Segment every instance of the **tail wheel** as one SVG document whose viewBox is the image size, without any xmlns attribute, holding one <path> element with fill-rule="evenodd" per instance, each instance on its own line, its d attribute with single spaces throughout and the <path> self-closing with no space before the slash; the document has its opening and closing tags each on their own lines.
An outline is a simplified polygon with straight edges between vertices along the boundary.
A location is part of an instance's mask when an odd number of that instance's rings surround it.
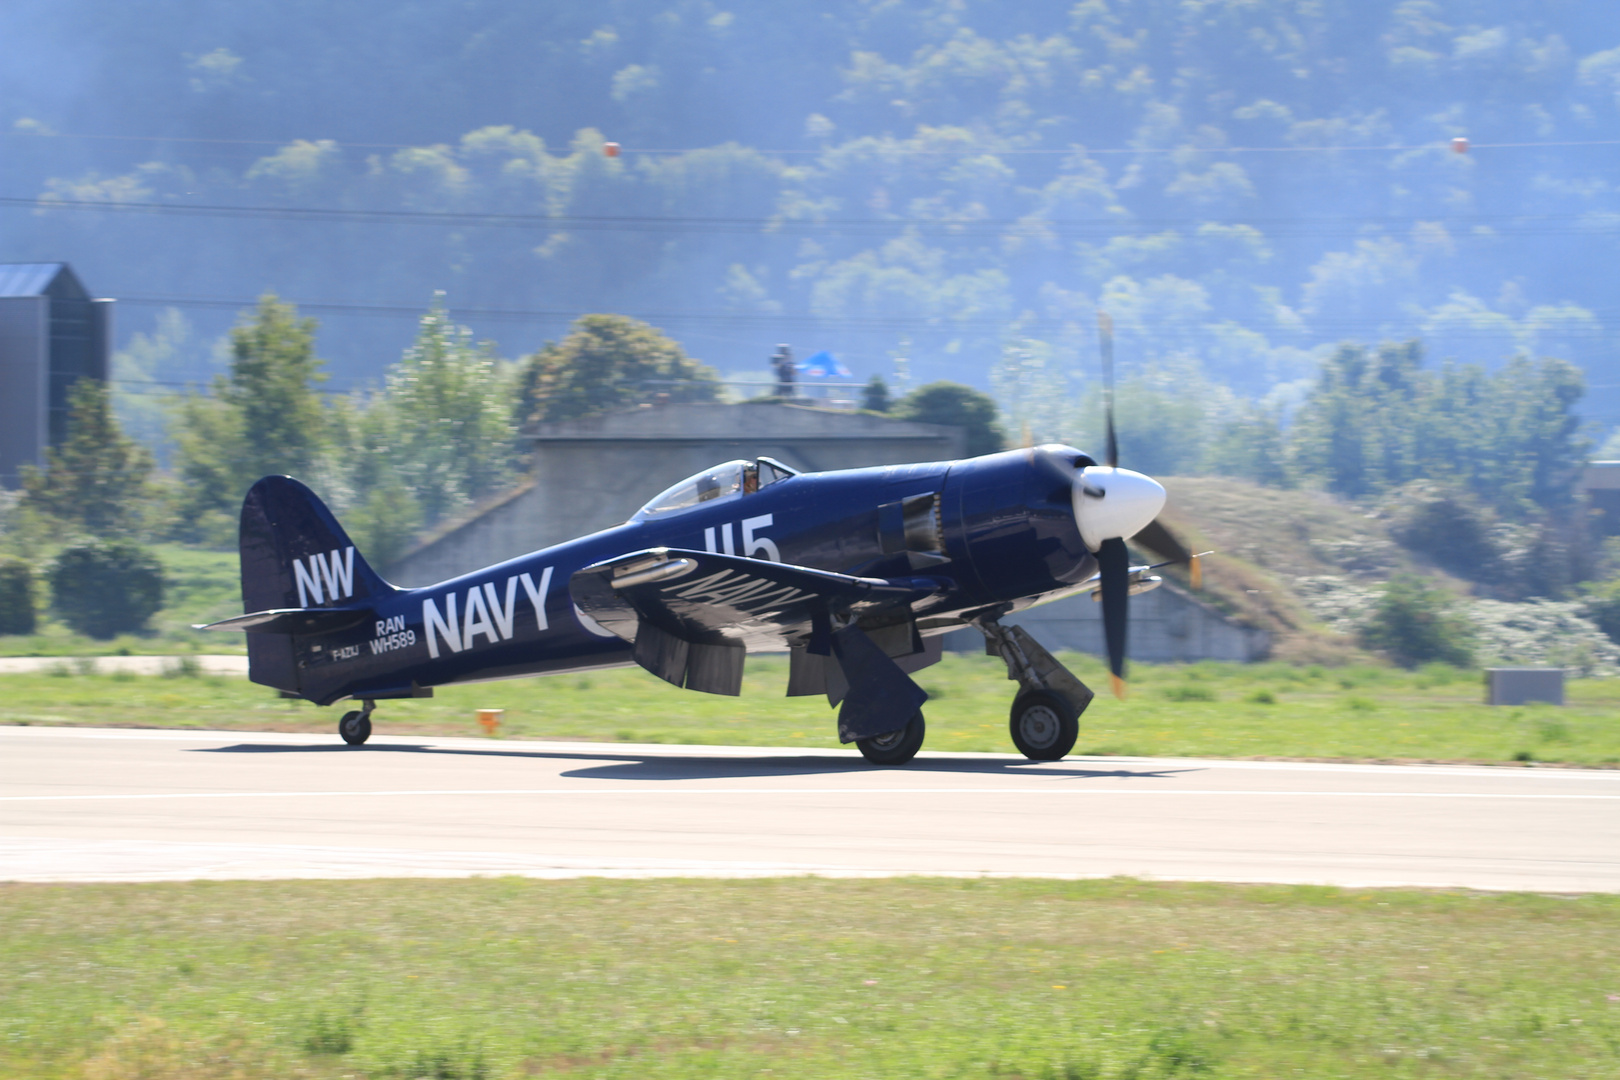
<svg viewBox="0 0 1620 1080">
<path fill-rule="evenodd" d="M 923 744 L 926 730 L 923 714 L 919 711 L 907 723 L 903 728 L 877 736 L 856 740 L 856 745 L 867 760 L 875 765 L 888 766 L 904 765 L 913 759 Z"/>
<path fill-rule="evenodd" d="M 1020 694 L 1012 705 L 1009 728 L 1012 740 L 1019 751 L 1032 760 L 1043 761 L 1059 761 L 1071 751 L 1078 737 L 1078 710 L 1062 695 L 1043 690 L 1031 690 Z"/>
<path fill-rule="evenodd" d="M 346 744 L 353 745 L 360 745 L 365 743 L 371 735 L 372 729 L 370 718 L 366 713 L 357 710 L 346 713 L 341 719 L 339 725 L 339 732 Z"/>
</svg>

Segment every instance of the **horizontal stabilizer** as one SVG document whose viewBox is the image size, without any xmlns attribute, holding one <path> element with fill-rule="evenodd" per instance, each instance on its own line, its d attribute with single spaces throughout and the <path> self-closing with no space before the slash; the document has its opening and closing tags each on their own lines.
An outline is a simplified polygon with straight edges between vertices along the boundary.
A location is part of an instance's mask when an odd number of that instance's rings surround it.
<svg viewBox="0 0 1620 1080">
<path fill-rule="evenodd" d="M 369 608 L 306 608 L 274 609 L 244 614 L 209 624 L 194 625 L 193 629 L 208 630 L 243 631 L 250 633 L 298 635 L 320 634 L 344 630 L 375 617 L 375 612 Z"/>
</svg>

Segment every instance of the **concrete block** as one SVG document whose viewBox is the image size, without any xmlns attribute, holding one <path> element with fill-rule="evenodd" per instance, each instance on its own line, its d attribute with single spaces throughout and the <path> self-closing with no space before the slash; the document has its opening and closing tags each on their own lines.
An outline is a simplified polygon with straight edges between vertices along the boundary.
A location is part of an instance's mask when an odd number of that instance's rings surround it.
<svg viewBox="0 0 1620 1080">
<path fill-rule="evenodd" d="M 1563 669 L 1525 668 L 1491 668 L 1486 670 L 1487 703 L 1491 705 L 1517 705 L 1531 703 L 1547 703 L 1564 706 L 1564 685 L 1565 673 Z"/>
</svg>

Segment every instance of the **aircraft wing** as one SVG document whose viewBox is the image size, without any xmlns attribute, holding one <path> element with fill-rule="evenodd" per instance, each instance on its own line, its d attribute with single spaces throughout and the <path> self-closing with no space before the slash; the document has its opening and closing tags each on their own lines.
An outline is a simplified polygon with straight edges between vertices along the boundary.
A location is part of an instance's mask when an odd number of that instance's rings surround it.
<svg viewBox="0 0 1620 1080">
<path fill-rule="evenodd" d="M 575 603 L 586 615 L 631 643 L 645 622 L 692 644 L 780 651 L 830 629 L 830 616 L 859 616 L 906 609 L 909 603 L 936 593 L 943 584 L 931 578 L 864 578 L 756 559 L 696 551 L 662 548 L 632 553 L 583 568 L 572 575 L 569 586 Z"/>
</svg>

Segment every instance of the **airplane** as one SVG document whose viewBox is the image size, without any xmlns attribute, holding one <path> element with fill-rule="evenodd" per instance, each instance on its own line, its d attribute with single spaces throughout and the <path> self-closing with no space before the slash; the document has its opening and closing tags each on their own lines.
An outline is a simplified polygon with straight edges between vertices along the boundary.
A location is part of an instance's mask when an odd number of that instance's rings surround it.
<svg viewBox="0 0 1620 1080">
<path fill-rule="evenodd" d="M 737 696 L 748 651 L 789 653 L 788 696 L 822 695 L 837 709 L 837 733 L 877 766 L 905 765 L 925 741 L 924 692 L 910 675 L 942 659 L 942 634 L 972 625 L 1019 685 L 1008 720 L 1012 743 L 1031 760 L 1059 760 L 1071 751 L 1093 692 L 1007 616 L 1034 604 L 1090 590 L 1099 594 L 1113 690 L 1124 696 L 1128 596 L 1157 586 L 1156 567 L 1187 562 L 1197 582 L 1198 558 L 1157 519 L 1167 493 L 1153 478 L 1120 467 L 1109 401 L 1106 465 L 1070 446 L 1040 445 L 961 460 L 803 473 L 769 457 L 727 461 L 658 493 L 624 524 L 421 588 L 396 588 L 371 567 L 322 501 L 296 478 L 265 476 L 246 493 L 239 526 L 244 614 L 199 628 L 247 632 L 250 680 L 324 706 L 349 698 L 363 705 L 340 718 L 339 735 L 352 746 L 367 742 L 377 701 L 431 696 L 435 686 L 636 665 L 681 688 Z M 1152 566 L 1131 566 L 1128 539 L 1167 559 Z"/>
</svg>

